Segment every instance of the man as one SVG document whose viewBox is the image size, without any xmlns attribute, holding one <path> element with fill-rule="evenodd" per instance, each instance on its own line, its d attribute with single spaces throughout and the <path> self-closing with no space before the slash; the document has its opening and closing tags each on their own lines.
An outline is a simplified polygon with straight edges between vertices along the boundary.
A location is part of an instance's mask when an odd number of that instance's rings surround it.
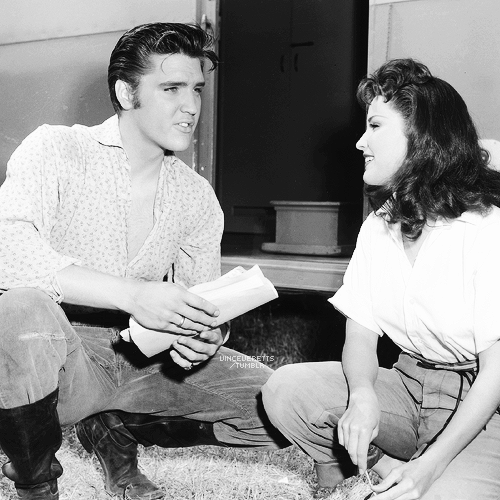
<svg viewBox="0 0 500 500">
<path fill-rule="evenodd" d="M 265 367 L 250 369 L 232 367 L 235 353 L 221 346 L 227 335 L 227 327 L 214 328 L 219 310 L 212 304 L 185 289 L 220 276 L 220 240 L 223 227 L 222 212 L 209 183 L 170 153 L 187 149 L 199 118 L 205 59 L 217 66 L 209 35 L 195 25 L 158 23 L 138 26 L 123 35 L 112 52 L 108 73 L 109 91 L 117 114 L 96 127 L 42 126 L 26 138 L 10 159 L 6 181 L 0 189 L 0 288 L 5 291 L 0 298 L 0 446 L 11 461 L 4 465 L 3 473 L 14 482 L 20 499 L 58 499 L 57 479 L 63 472 L 55 454 L 61 443 L 61 426 L 77 423 L 77 434 L 85 449 L 95 452 L 102 466 L 107 492 L 131 499 L 158 499 L 165 494 L 138 470 L 137 443 L 168 447 L 207 444 L 277 448 L 284 438 L 271 435 L 273 426 L 262 420 L 257 395 L 272 371 Z M 120 341 L 119 331 L 127 326 L 130 315 L 142 326 L 181 335 L 170 351 L 147 360 L 134 345 Z"/>
</svg>

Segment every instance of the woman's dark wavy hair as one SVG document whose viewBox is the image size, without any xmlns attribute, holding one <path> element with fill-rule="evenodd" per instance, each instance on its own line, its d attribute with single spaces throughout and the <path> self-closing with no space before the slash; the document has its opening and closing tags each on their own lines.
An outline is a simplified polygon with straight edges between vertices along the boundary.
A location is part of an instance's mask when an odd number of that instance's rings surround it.
<svg viewBox="0 0 500 500">
<path fill-rule="evenodd" d="M 167 55 L 172 54 L 183 54 L 200 60 L 203 69 L 205 60 L 208 59 L 212 65 L 210 70 L 214 70 L 218 63 L 218 58 L 213 49 L 213 37 L 196 24 L 170 23 L 151 23 L 138 26 L 124 33 L 119 40 L 111 54 L 108 69 L 108 87 L 113 107 L 118 114 L 123 110 L 117 98 L 115 91 L 115 84 L 118 79 L 127 83 L 133 95 L 137 90 L 141 77 L 152 69 L 150 57 L 153 54 Z"/>
<path fill-rule="evenodd" d="M 500 174 L 487 166 L 488 153 L 480 147 L 476 129 L 464 101 L 455 89 L 446 82 L 433 76 L 426 66 L 412 59 L 395 59 L 384 64 L 370 76 L 363 79 L 358 86 L 357 99 L 366 110 L 375 97 L 380 96 L 404 117 L 406 128 L 405 132 L 408 141 L 406 157 L 401 167 L 386 185 L 380 186 L 366 186 L 365 190 L 373 209 L 385 208 L 381 212 L 389 223 L 401 222 L 402 233 L 413 240 L 419 236 L 427 219 L 436 217 L 455 218 L 468 210 L 486 213 L 492 205 L 500 206 Z"/>
</svg>

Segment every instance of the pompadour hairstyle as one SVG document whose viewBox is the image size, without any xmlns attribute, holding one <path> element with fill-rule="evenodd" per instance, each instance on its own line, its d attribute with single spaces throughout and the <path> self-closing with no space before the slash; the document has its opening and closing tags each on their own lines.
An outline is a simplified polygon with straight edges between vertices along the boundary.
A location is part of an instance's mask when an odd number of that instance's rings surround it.
<svg viewBox="0 0 500 500">
<path fill-rule="evenodd" d="M 108 87 L 113 107 L 118 114 L 123 110 L 117 98 L 115 91 L 115 84 L 118 79 L 127 83 L 133 95 L 137 90 L 141 77 L 151 69 L 150 55 L 155 54 L 165 55 L 174 54 L 182 54 L 199 59 L 203 69 L 205 60 L 212 62 L 210 70 L 214 70 L 218 63 L 218 59 L 213 49 L 213 37 L 196 24 L 169 23 L 150 23 L 138 26 L 129 30 L 122 35 L 111 54 L 108 69 Z"/>
</svg>

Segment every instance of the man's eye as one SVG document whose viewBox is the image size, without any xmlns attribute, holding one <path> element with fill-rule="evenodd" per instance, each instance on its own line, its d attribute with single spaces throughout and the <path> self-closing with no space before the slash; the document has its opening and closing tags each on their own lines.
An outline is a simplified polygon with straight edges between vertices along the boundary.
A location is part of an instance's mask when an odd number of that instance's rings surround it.
<svg viewBox="0 0 500 500">
<path fill-rule="evenodd" d="M 166 87 L 165 89 L 164 87 L 164 92 L 176 92 L 178 89 L 178 87 Z"/>
<path fill-rule="evenodd" d="M 200 94 L 203 92 L 203 88 L 201 87 L 197 88 L 195 88 L 194 91 L 195 93 Z"/>
</svg>

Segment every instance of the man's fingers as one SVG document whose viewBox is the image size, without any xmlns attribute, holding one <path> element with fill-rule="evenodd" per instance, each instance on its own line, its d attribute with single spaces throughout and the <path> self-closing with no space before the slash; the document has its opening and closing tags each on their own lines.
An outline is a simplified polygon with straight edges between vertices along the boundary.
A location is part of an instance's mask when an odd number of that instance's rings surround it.
<svg viewBox="0 0 500 500">
<path fill-rule="evenodd" d="M 194 363 L 180 355 L 177 351 L 171 349 L 170 354 L 170 355 L 173 361 L 178 365 L 186 370 L 190 370 L 194 365 Z"/>
<path fill-rule="evenodd" d="M 175 324 L 181 328 L 195 330 L 200 332 L 209 328 L 214 328 L 217 324 L 217 316 L 210 315 L 201 310 L 194 308 L 186 303 L 177 309 L 178 310 L 174 320 Z M 185 320 L 181 324 L 181 317 L 185 318 Z M 218 308 L 216 311 L 218 316 L 219 313 Z"/>
<path fill-rule="evenodd" d="M 212 318 L 216 318 L 220 313 L 217 306 L 197 295 L 187 291 L 185 299 L 186 304 L 192 308 L 204 313 Z"/>
<path fill-rule="evenodd" d="M 173 344 L 174 349 L 189 360 L 195 362 L 199 362 L 203 361 L 214 354 L 216 351 L 218 346 L 203 341 L 192 337 L 180 337 Z"/>
</svg>

